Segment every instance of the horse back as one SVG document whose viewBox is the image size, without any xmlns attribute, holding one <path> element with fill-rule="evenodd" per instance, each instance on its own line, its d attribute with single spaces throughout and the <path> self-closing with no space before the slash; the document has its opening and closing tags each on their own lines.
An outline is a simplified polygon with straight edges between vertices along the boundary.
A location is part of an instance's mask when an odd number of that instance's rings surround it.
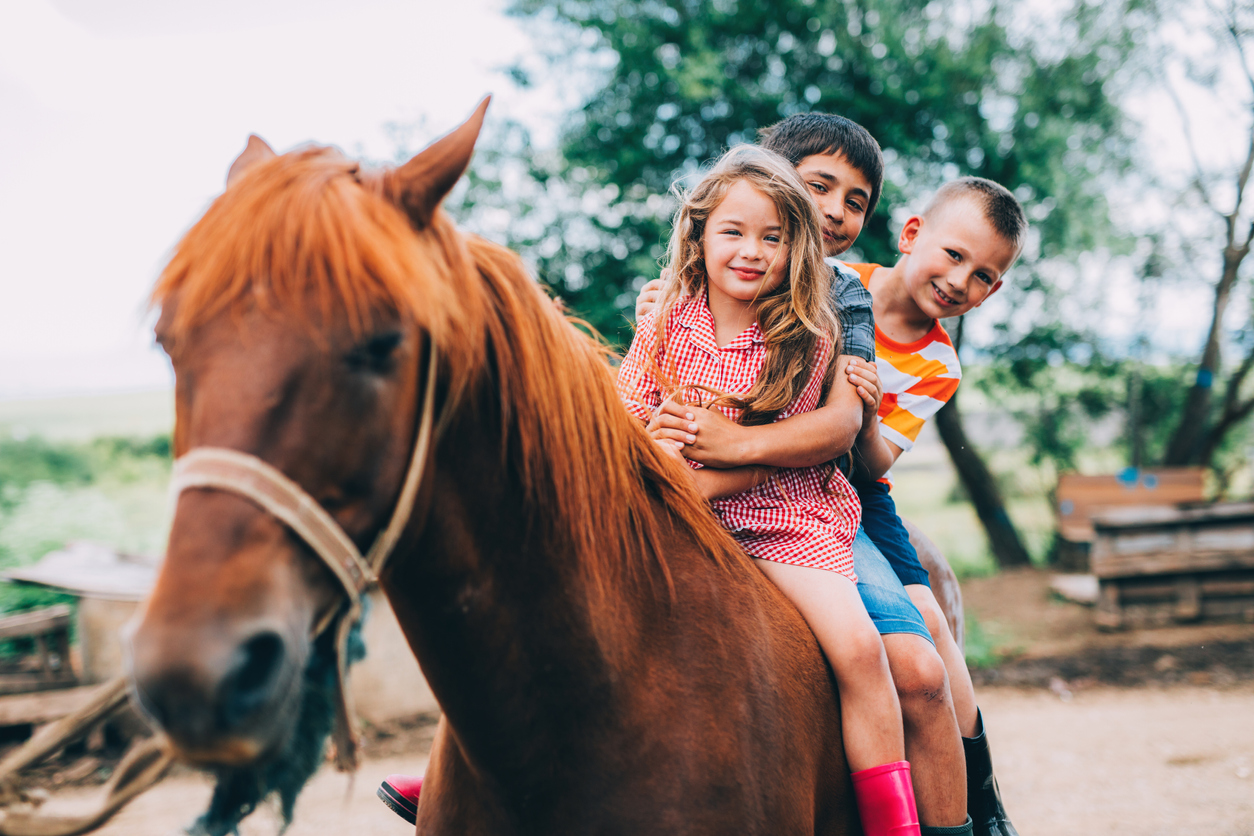
<svg viewBox="0 0 1254 836">
<path fill-rule="evenodd" d="M 443 727 L 434 745 L 419 813 L 419 834 L 529 833 L 668 834 L 819 834 L 835 836 L 859 832 L 841 733 L 839 705 L 834 678 L 811 631 L 793 605 L 745 558 L 721 568 L 704 555 L 668 554 L 675 592 L 654 609 L 604 691 L 604 710 L 598 716 L 570 718 L 575 731 L 537 769 L 545 772 L 502 783 L 477 771 L 458 744 L 455 730 Z"/>
</svg>

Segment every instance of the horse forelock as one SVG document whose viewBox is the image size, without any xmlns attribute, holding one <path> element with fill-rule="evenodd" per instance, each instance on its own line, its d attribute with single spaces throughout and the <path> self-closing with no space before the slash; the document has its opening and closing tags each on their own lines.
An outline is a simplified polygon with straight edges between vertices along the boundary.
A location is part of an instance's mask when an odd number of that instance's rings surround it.
<svg viewBox="0 0 1254 836">
<path fill-rule="evenodd" d="M 346 322 L 355 337 L 367 333 L 378 313 L 397 312 L 413 318 L 422 329 L 439 339 L 450 322 L 464 320 L 455 314 L 459 299 L 446 276 L 464 270 L 465 254 L 439 240 L 439 222 L 426 235 L 416 236 L 402 211 L 378 194 L 377 175 L 363 174 L 359 165 L 329 147 L 311 147 L 253 164 L 222 193 L 180 241 L 152 291 L 151 304 L 161 307 L 177 294 L 177 305 L 166 327 L 177 338 L 228 310 L 252 308 L 296 321 L 318 335 L 333 323 Z"/>
<path fill-rule="evenodd" d="M 318 332 L 332 321 L 346 321 L 355 335 L 367 332 L 376 313 L 389 310 L 411 319 L 439 347 L 441 373 L 448 381 L 444 412 L 455 412 L 467 390 L 491 372 L 500 391 L 503 456 L 516 462 L 527 500 L 544 509 L 539 516 L 553 537 L 569 539 L 601 600 L 609 601 L 622 578 L 649 578 L 646 551 L 669 586 L 670 576 L 664 555 L 681 535 L 724 565 L 741 554 L 677 463 L 664 454 L 620 403 L 604 346 L 561 314 L 511 250 L 463 233 L 440 211 L 417 233 L 389 194 L 387 172 L 366 173 L 331 148 L 309 148 L 254 164 L 215 201 L 179 244 L 152 293 L 154 306 L 178 296 L 166 328 L 175 340 L 228 310 L 254 307 Z"/>
</svg>

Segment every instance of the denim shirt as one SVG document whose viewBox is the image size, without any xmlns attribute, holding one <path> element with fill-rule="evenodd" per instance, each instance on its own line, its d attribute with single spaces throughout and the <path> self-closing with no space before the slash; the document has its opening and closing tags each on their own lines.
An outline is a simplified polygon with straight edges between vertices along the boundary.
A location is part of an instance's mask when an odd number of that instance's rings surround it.
<svg viewBox="0 0 1254 836">
<path fill-rule="evenodd" d="M 835 258 L 826 260 L 835 272 L 831 293 L 833 305 L 841 326 L 841 342 L 838 353 L 856 356 L 870 363 L 875 363 L 875 329 L 871 294 L 863 285 L 857 273 Z"/>
</svg>

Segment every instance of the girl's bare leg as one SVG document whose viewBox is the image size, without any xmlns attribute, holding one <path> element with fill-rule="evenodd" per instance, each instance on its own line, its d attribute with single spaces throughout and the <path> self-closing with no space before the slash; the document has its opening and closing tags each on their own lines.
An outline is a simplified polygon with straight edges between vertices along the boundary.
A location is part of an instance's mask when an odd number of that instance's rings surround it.
<svg viewBox="0 0 1254 836">
<path fill-rule="evenodd" d="M 842 726 L 849 769 L 854 772 L 906 759 L 900 706 L 881 638 L 866 611 L 854 583 L 844 576 L 830 571 L 755 559 L 760 569 L 797 607 L 817 638 L 834 671 L 841 696 Z"/>
</svg>

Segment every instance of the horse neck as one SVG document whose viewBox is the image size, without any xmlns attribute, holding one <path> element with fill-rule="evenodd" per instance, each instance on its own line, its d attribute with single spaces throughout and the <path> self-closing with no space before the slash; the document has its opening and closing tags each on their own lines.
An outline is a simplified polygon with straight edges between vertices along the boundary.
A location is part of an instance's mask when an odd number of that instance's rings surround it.
<svg viewBox="0 0 1254 836">
<path fill-rule="evenodd" d="M 640 583 L 596 584 L 589 576 L 587 558 L 570 538 L 547 529 L 543 502 L 530 499 L 516 468 L 504 463 L 499 408 L 480 403 L 449 423 L 438 445 L 429 506 L 418 542 L 395 558 L 383 581 L 399 621 L 463 749 L 504 769 L 523 769 L 536 754 L 562 745 L 574 725 L 569 718 L 603 710 L 639 625 L 650 623 L 668 599 L 664 578 L 655 583 L 660 594 L 639 594 Z"/>
</svg>

